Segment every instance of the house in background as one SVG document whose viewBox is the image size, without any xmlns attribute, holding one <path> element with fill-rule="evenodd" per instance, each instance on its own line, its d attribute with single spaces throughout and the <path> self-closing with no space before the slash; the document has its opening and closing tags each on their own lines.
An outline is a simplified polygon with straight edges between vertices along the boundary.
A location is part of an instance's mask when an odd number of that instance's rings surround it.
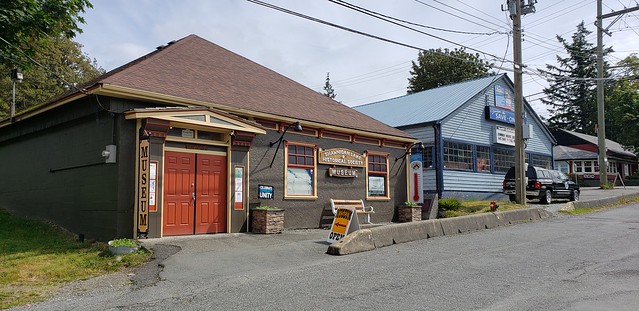
<svg viewBox="0 0 639 311">
<path fill-rule="evenodd" d="M 512 82 L 505 73 L 449 85 L 391 99 L 355 107 L 359 111 L 410 134 L 425 144 L 423 152 L 423 187 L 425 193 L 435 193 L 440 197 L 474 198 L 481 199 L 503 198 L 502 183 L 505 174 L 510 167 L 514 165 L 514 90 Z M 525 149 L 527 162 L 533 165 L 552 169 L 554 138 L 539 117 L 529 105 L 525 102 L 524 128 L 529 133 Z"/>
<path fill-rule="evenodd" d="M 557 141 L 558 145 L 554 147 L 556 168 L 567 174 L 573 174 L 587 186 L 599 186 L 598 137 L 572 131 L 564 130 L 557 130 L 552 132 Z M 621 183 L 620 178 L 625 179 L 638 170 L 638 159 L 635 154 L 623 148 L 619 143 L 606 139 L 606 155 L 608 160 L 607 177 L 610 182 L 616 181 L 617 186 Z"/>
<path fill-rule="evenodd" d="M 356 111 L 245 58 L 194 35 L 190 35 L 161 47 L 45 104 L 0 122 L 0 207 L 16 214 L 51 220 L 76 233 L 103 240 L 119 237 L 185 235 L 250 231 L 249 207 L 262 204 L 285 209 L 285 228 L 311 228 L 321 226 L 329 199 L 360 199 L 375 207 L 374 222 L 390 222 L 395 216 L 395 207 L 407 198 L 406 166 L 394 165 L 391 159 L 405 156 L 407 148 L 417 141 L 406 133 Z"/>
</svg>

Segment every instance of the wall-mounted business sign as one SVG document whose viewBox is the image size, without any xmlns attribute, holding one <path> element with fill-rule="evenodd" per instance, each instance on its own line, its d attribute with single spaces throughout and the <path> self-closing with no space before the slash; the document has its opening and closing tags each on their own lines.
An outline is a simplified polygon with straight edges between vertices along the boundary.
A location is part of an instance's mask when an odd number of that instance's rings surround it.
<svg viewBox="0 0 639 311">
<path fill-rule="evenodd" d="M 138 218 L 137 225 L 138 233 L 148 233 L 148 212 L 149 176 L 149 140 L 141 140 L 139 146 L 139 157 L 138 202 Z"/>
<path fill-rule="evenodd" d="M 336 165 L 354 167 L 365 167 L 364 155 L 358 153 L 348 149 L 344 148 L 331 148 L 333 149 L 319 150 L 318 163 L 323 164 Z"/>
<path fill-rule="evenodd" d="M 495 106 L 501 108 L 513 111 L 514 107 L 514 97 L 513 92 L 509 88 L 499 85 L 495 85 L 494 90 Z"/>
<path fill-rule="evenodd" d="M 270 199 L 270 200 L 274 199 L 274 187 L 269 185 L 258 185 L 258 199 Z"/>
<path fill-rule="evenodd" d="M 341 168 L 329 168 L 328 170 L 329 176 L 333 177 L 337 177 L 354 178 L 358 177 L 358 173 L 357 169 Z"/>
<path fill-rule="evenodd" d="M 495 143 L 513 146 L 515 146 L 515 129 L 511 127 L 502 126 L 496 125 L 495 128 Z"/>
<path fill-rule="evenodd" d="M 487 120 L 491 120 L 510 124 L 515 125 L 515 115 L 513 111 L 506 110 L 498 108 L 491 106 L 485 106 L 485 117 Z"/>
</svg>

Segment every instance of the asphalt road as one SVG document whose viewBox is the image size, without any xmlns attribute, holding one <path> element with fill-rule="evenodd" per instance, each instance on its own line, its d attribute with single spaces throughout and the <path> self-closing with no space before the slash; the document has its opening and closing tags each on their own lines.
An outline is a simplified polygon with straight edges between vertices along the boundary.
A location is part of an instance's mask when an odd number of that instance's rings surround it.
<svg viewBox="0 0 639 311">
<path fill-rule="evenodd" d="M 181 247 L 181 251 L 163 261 L 164 269 L 160 274 L 161 281 L 146 282 L 144 286 L 131 285 L 116 275 L 88 281 L 83 286 L 67 289 L 50 301 L 23 308 L 29 310 L 215 310 L 464 310 L 639 310 L 639 203 L 581 216 L 560 216 L 544 221 L 396 245 L 368 252 L 339 257 L 324 254 L 327 247 L 322 241 L 328 232 L 320 230 L 294 231 L 274 236 L 228 235 L 165 239 L 150 241 L 149 245 L 173 244 Z"/>
</svg>

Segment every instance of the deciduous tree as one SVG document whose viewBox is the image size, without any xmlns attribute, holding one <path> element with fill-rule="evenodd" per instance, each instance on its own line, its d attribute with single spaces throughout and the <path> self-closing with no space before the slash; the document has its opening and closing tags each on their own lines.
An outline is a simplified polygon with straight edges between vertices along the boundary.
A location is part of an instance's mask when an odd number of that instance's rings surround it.
<svg viewBox="0 0 639 311">
<path fill-rule="evenodd" d="M 68 38 L 72 38 L 81 31 L 79 24 L 85 21 L 80 14 L 93 5 L 87 0 L 0 0 L 0 42 L 0 63 L 10 66 L 15 66 L 15 63 L 29 64 L 24 54 L 34 56 L 36 51 L 49 43 L 49 38 L 57 38 L 61 36 Z"/>
<path fill-rule="evenodd" d="M 23 71 L 24 77 L 23 82 L 16 85 L 16 110 L 21 111 L 46 102 L 51 98 L 64 92 L 77 85 L 92 79 L 104 73 L 103 69 L 98 66 L 96 61 L 83 54 L 81 45 L 64 36 L 49 39 L 50 43 L 46 48 L 41 48 L 33 58 L 39 65 L 34 64 Z M 9 114 L 9 106 L 12 100 L 12 81 L 8 74 L 12 67 L 0 63 L 0 72 L 6 73 L 0 77 L 0 119 L 6 118 Z"/>
<path fill-rule="evenodd" d="M 465 52 L 464 48 L 451 50 L 438 48 L 418 52 L 417 62 L 413 61 L 409 79 L 408 94 L 442 86 L 449 84 L 491 75 L 490 70 L 491 64 L 481 59 L 479 54 L 472 54 Z"/>
</svg>

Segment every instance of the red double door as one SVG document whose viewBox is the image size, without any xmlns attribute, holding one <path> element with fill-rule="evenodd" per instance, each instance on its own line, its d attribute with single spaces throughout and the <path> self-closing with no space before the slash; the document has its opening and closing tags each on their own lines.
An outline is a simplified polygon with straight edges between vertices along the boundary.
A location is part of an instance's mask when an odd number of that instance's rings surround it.
<svg viewBox="0 0 639 311">
<path fill-rule="evenodd" d="M 227 171 L 226 156 L 220 156 L 166 151 L 164 159 L 164 179 L 163 229 L 163 235 L 182 235 L 226 232 L 227 214 L 227 202 L 226 198 L 227 186 Z"/>
</svg>

